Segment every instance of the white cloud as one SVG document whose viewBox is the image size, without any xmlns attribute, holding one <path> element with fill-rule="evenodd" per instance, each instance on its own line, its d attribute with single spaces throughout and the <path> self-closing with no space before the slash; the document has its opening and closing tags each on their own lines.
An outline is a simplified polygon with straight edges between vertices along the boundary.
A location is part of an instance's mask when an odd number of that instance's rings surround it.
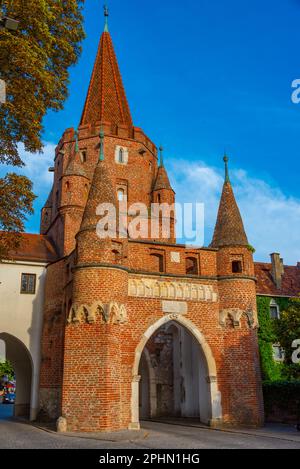
<svg viewBox="0 0 300 469">
<path fill-rule="evenodd" d="M 237 201 L 241 211 L 249 241 L 256 249 L 256 260 L 269 261 L 269 253 L 274 252 L 280 252 L 286 263 L 294 265 L 300 258 L 300 200 L 284 194 L 280 188 L 272 186 L 263 180 L 252 177 L 242 169 L 231 171 L 231 178 Z M 175 190 L 177 202 L 197 202 L 205 204 L 205 245 L 209 244 L 211 240 L 215 223 L 224 177 L 223 172 L 218 168 L 210 167 L 203 162 L 193 163 L 177 159 L 170 162 L 169 175 Z M 12 170 L 28 176 L 33 182 L 35 192 L 38 196 L 36 203 L 36 214 L 30 225 L 31 230 L 38 231 L 38 225 L 39 211 L 46 199 L 52 186 L 53 174 L 48 172 L 48 168 L 53 165 L 55 147 L 54 143 L 46 142 L 42 154 L 27 154 L 20 145 L 20 154 L 27 166 L 20 168 L 14 168 L 2 166 L 0 174 Z"/>
<path fill-rule="evenodd" d="M 42 153 L 31 154 L 25 151 L 21 143 L 18 148 L 21 158 L 26 165 L 22 167 L 17 167 L 1 165 L 0 170 L 0 177 L 2 177 L 9 172 L 14 172 L 28 177 L 33 183 L 33 191 L 38 197 L 34 203 L 34 207 L 35 211 L 34 215 L 29 218 L 26 224 L 26 231 L 37 233 L 39 232 L 40 215 L 40 211 L 48 196 L 52 186 L 53 178 L 53 173 L 49 173 L 48 168 L 53 165 L 55 153 L 55 145 L 46 141 Z"/>
<path fill-rule="evenodd" d="M 55 145 L 49 142 L 45 142 L 42 154 L 38 153 L 34 154 L 26 152 L 23 145 L 21 143 L 18 148 L 21 158 L 24 162 L 26 166 L 13 171 L 18 172 L 26 176 L 33 181 L 35 191 L 40 195 L 40 191 L 45 192 L 49 192 L 53 181 L 53 174 L 48 171 L 49 167 L 53 166 L 53 164 L 55 153 Z"/>
<path fill-rule="evenodd" d="M 269 253 L 279 251 L 287 264 L 295 264 L 300 258 L 300 241 L 299 237 L 300 227 L 300 200 L 286 195 L 277 187 L 273 187 L 265 181 L 251 177 L 243 169 L 231 171 L 231 178 L 237 201 L 241 211 L 249 241 L 256 249 L 255 260 L 269 261 Z M 205 238 L 206 246 L 210 243 L 215 223 L 224 177 L 222 172 L 201 162 L 197 163 L 189 163 L 177 160 L 173 162 L 170 171 L 170 176 L 177 195 L 177 202 L 205 202 Z"/>
</svg>

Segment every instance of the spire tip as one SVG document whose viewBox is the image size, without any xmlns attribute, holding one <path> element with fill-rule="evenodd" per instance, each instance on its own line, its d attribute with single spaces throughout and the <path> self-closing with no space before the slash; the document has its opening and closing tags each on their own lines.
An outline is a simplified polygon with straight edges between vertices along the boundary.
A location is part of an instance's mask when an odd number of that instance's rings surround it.
<svg viewBox="0 0 300 469">
<path fill-rule="evenodd" d="M 223 160 L 225 164 L 225 182 L 230 182 L 229 173 L 228 165 L 229 159 L 227 155 L 226 156 L 226 152 L 223 158 Z"/>
<path fill-rule="evenodd" d="M 163 155 L 164 148 L 161 144 L 159 148 L 160 154 L 160 167 L 163 167 L 164 166 Z"/>
<path fill-rule="evenodd" d="M 109 31 L 108 27 L 108 23 L 109 11 L 108 6 L 105 4 L 103 8 L 104 8 L 104 12 L 105 22 L 104 32 L 108 32 Z"/>
</svg>

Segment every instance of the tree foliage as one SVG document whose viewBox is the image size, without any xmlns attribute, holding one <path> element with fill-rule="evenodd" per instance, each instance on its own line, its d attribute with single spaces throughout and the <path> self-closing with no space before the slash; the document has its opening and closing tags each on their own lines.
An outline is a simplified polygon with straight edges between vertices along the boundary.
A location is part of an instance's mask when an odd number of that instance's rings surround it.
<svg viewBox="0 0 300 469">
<path fill-rule="evenodd" d="M 18 151 L 17 144 L 23 142 L 27 151 L 36 152 L 41 150 L 42 120 L 48 109 L 60 110 L 68 94 L 69 75 L 68 68 L 76 63 L 81 51 L 80 44 L 84 37 L 83 20 L 81 11 L 84 0 L 0 0 L 0 13 L 15 19 L 19 21 L 19 29 L 15 32 L 4 29 L 0 30 L 0 75 L 7 83 L 7 103 L 0 106 L 0 162 L 16 165 L 23 165 Z"/>
<path fill-rule="evenodd" d="M 14 370 L 12 364 L 8 361 L 4 361 L 6 362 L 0 362 L 0 378 L 5 375 L 6 376 L 11 380 L 14 378 Z"/>
<path fill-rule="evenodd" d="M 32 183 L 27 177 L 9 173 L 4 178 L 0 178 L 0 260 L 8 256 L 9 251 L 17 249 L 21 241 L 20 232 L 24 231 L 24 223 L 26 219 L 26 216 L 33 213 L 33 204 L 35 197 L 32 191 Z"/>
</svg>

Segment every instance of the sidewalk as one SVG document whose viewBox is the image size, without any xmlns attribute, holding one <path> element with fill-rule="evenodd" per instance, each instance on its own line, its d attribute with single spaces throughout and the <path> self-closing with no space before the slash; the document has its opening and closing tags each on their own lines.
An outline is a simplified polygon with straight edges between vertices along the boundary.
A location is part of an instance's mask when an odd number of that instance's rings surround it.
<svg viewBox="0 0 300 469">
<path fill-rule="evenodd" d="M 300 434 L 297 430 L 294 425 L 275 423 L 266 423 L 264 427 L 260 428 L 246 427 L 226 427 L 212 428 L 198 422 L 194 419 L 156 419 L 152 422 L 162 423 L 170 425 L 175 425 L 205 429 L 209 431 L 214 431 L 240 434 L 256 436 L 261 436 L 278 439 L 296 442 L 300 442 Z M 144 423 L 142 421 L 141 425 Z"/>
</svg>

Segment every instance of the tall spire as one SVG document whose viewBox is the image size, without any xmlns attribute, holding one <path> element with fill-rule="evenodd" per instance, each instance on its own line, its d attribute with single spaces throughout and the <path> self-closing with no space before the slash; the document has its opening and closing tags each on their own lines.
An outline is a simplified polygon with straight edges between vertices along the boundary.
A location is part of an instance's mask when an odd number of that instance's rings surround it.
<svg viewBox="0 0 300 469">
<path fill-rule="evenodd" d="M 109 122 L 114 125 L 132 127 L 133 123 L 123 84 L 114 49 L 110 33 L 108 31 L 108 16 L 109 14 L 107 6 L 104 7 L 105 23 L 104 31 L 101 37 L 87 96 L 80 123 L 81 125 L 94 124 L 97 122 Z"/>
<path fill-rule="evenodd" d="M 237 204 L 235 198 L 229 177 L 228 164 L 228 158 L 225 154 L 224 158 L 225 168 L 225 180 L 221 197 L 217 219 L 211 247 L 218 248 L 228 246 L 246 246 L 249 244 L 245 231 L 241 215 Z"/>
</svg>

